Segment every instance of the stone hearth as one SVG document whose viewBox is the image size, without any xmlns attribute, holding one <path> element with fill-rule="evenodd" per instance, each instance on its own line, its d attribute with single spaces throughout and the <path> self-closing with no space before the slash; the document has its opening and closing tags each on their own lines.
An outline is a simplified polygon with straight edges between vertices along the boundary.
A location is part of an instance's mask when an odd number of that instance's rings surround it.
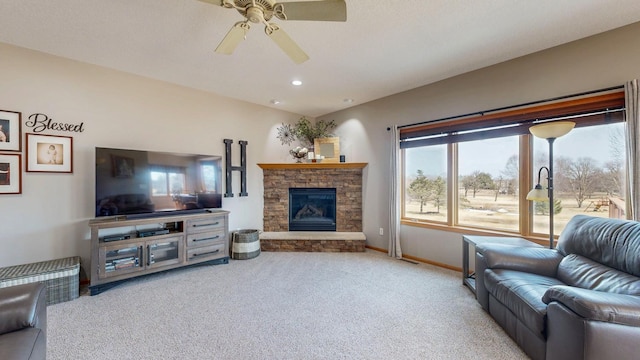
<svg viewBox="0 0 640 360">
<path fill-rule="evenodd" d="M 268 251 L 291 252 L 361 252 L 365 251 L 366 236 L 361 232 L 323 232 L 319 231 L 307 232 L 266 232 L 260 234 L 261 251 Z"/>
<path fill-rule="evenodd" d="M 264 205 L 263 232 L 260 237 L 262 251 L 363 251 L 366 238 L 362 231 L 362 172 L 367 163 L 291 163 L 289 164 L 257 164 L 263 169 L 264 183 Z M 336 188 L 336 232 L 288 232 L 289 200 L 289 188 Z"/>
</svg>

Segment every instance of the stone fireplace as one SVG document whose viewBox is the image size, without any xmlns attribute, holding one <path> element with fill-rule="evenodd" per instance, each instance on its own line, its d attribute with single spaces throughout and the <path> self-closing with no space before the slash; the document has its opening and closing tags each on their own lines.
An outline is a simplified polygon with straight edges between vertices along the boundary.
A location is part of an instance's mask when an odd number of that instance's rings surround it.
<svg viewBox="0 0 640 360">
<path fill-rule="evenodd" d="M 367 163 L 292 163 L 290 164 L 257 164 L 263 169 L 264 189 L 263 232 L 261 236 L 261 246 L 264 251 L 364 251 L 365 238 L 362 232 L 362 172 Z M 289 200 L 289 190 L 297 188 L 335 189 L 335 231 L 290 231 L 289 226 L 290 207 Z"/>
</svg>

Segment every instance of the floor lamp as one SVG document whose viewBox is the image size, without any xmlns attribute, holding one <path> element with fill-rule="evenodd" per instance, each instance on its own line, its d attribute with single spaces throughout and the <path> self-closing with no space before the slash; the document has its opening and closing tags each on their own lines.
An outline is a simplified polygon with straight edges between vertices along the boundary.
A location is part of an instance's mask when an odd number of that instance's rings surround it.
<svg viewBox="0 0 640 360">
<path fill-rule="evenodd" d="M 534 136 L 547 140 L 549 145 L 549 166 L 540 168 L 538 175 L 537 185 L 527 194 L 526 199 L 533 201 L 549 201 L 549 248 L 554 249 L 554 210 L 553 187 L 553 144 L 556 139 L 569 133 L 575 126 L 575 122 L 565 121 L 551 121 L 532 126 L 529 129 Z M 548 186 L 547 191 L 544 191 L 541 185 L 541 176 L 543 168 L 547 171 L 548 181 Z"/>
</svg>

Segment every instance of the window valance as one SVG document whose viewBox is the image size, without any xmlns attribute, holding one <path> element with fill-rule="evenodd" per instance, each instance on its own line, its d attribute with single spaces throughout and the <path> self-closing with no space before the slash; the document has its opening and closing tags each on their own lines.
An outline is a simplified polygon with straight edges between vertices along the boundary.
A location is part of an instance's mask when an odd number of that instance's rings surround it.
<svg viewBox="0 0 640 360">
<path fill-rule="evenodd" d="M 600 93 L 583 96 L 578 96 L 524 106 L 512 107 L 457 117 L 432 121 L 413 126 L 404 127 L 400 128 L 400 148 L 407 148 L 443 144 L 525 134 L 529 133 L 529 127 L 541 122 L 561 120 L 570 120 L 576 122 L 576 127 L 587 126 L 624 121 L 625 97 L 623 88 Z"/>
</svg>

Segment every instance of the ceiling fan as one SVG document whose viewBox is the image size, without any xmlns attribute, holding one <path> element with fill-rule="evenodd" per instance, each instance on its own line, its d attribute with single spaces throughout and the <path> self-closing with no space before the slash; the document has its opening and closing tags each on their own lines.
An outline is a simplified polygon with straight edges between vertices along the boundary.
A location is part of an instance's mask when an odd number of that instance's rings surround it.
<svg viewBox="0 0 640 360">
<path fill-rule="evenodd" d="M 281 20 L 339 21 L 346 21 L 346 4 L 344 0 L 307 1 L 287 2 L 276 2 L 276 0 L 198 0 L 203 2 L 228 8 L 236 9 L 239 13 L 245 17 L 244 21 L 236 22 L 215 50 L 215 52 L 223 54 L 232 54 L 239 43 L 246 38 L 246 34 L 250 28 L 250 22 L 265 24 L 265 32 L 297 65 L 304 62 L 310 58 L 277 24 L 268 21 L 274 16 Z"/>
</svg>

